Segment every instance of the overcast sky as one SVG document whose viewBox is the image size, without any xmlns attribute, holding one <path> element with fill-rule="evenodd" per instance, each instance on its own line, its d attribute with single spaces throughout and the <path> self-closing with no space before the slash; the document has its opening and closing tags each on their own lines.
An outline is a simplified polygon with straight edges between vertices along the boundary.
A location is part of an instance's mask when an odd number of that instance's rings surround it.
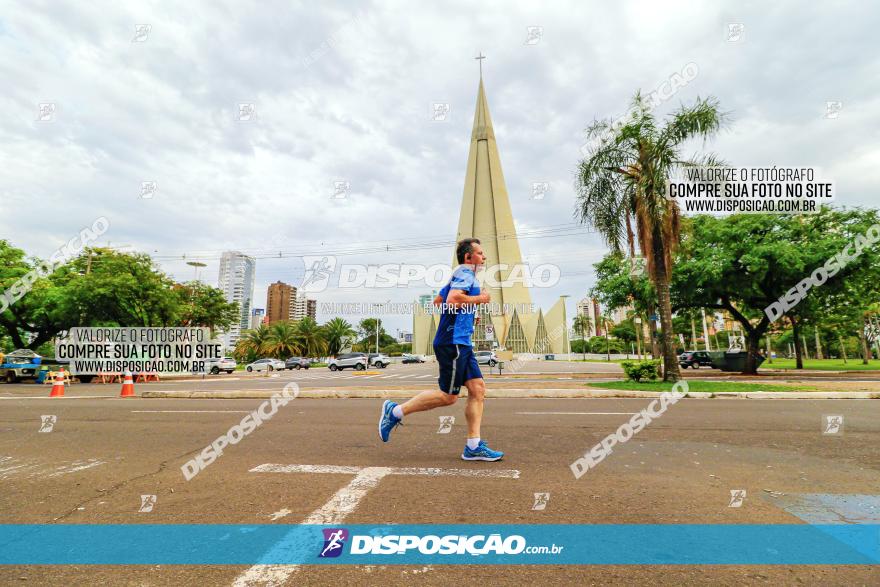
<svg viewBox="0 0 880 587">
<path fill-rule="evenodd" d="M 880 53 L 877 41 L 878 8 L 857 3 L 671 2 L 438 2 L 434 3 L 232 2 L 0 2 L 0 73 L 4 82 L 0 120 L 0 238 L 43 258 L 102 214 L 112 223 L 101 242 L 152 253 L 165 271 L 181 281 L 194 275 L 181 256 L 206 258 L 200 278 L 216 286 L 219 252 L 236 248 L 260 256 L 257 262 L 256 307 L 265 307 L 265 287 L 276 279 L 299 285 L 303 275 L 303 261 L 286 255 L 411 242 L 407 251 L 339 257 L 339 263 L 448 263 L 452 248 L 417 246 L 455 238 L 479 73 L 474 57 L 482 50 L 484 79 L 514 217 L 520 231 L 570 224 L 574 207 L 573 176 L 589 121 L 622 114 L 636 89 L 650 91 L 690 62 L 698 65 L 698 76 L 657 110 L 662 114 L 699 96 L 715 95 L 733 118 L 728 130 L 704 147 L 741 166 L 816 166 L 837 183 L 837 205 L 876 205 L 880 171 Z M 601 240 L 584 229 L 564 236 L 521 239 L 527 262 L 556 262 L 564 273 L 558 286 L 532 293 L 545 310 L 563 293 L 581 299 L 593 283 L 592 265 L 606 252 Z M 316 295 L 319 301 L 408 301 L 425 292 L 425 286 L 404 289 L 327 291 Z M 408 316 L 387 317 L 388 330 L 412 328 Z M 335 180 L 351 182 L 346 199 L 331 199 Z M 431 120 L 433 103 L 450 104 L 446 121 Z M 241 103 L 255 104 L 255 120 L 239 121 Z M 532 182 L 549 183 L 544 199 L 532 199 Z M 141 198 L 142 183 L 157 182 L 153 198 Z M 55 104 L 46 121 L 40 120 L 40 104 Z M 827 101 L 843 104 L 836 116 L 827 115 Z"/>
</svg>

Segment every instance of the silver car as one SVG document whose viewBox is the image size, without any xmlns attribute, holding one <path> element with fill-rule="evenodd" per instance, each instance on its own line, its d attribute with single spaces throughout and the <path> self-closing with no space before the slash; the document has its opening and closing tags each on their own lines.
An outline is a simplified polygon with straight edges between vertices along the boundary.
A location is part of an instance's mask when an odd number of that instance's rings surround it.
<svg viewBox="0 0 880 587">
<path fill-rule="evenodd" d="M 366 370 L 368 359 L 366 354 L 362 353 L 345 353 L 337 356 L 329 361 L 328 368 L 332 371 L 343 370 L 346 368 L 353 368 L 356 370 Z"/>
<path fill-rule="evenodd" d="M 476 351 L 475 354 L 478 364 L 487 364 L 491 367 L 494 367 L 498 362 L 497 356 L 494 351 Z"/>
<path fill-rule="evenodd" d="M 285 369 L 285 362 L 278 359 L 272 358 L 263 358 L 247 365 L 245 369 L 249 372 L 256 371 L 262 371 L 266 370 L 271 371 L 281 371 Z"/>
<path fill-rule="evenodd" d="M 212 374 L 219 374 L 222 370 L 229 374 L 233 373 L 237 366 L 236 361 L 231 357 L 223 357 L 213 361 L 207 361 L 207 370 Z"/>
</svg>

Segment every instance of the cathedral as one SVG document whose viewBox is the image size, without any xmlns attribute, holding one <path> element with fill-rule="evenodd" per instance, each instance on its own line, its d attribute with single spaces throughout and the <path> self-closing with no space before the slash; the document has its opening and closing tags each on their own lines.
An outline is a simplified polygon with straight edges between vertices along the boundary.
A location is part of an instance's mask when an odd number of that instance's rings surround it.
<svg viewBox="0 0 880 587">
<path fill-rule="evenodd" d="M 475 328 L 473 343 L 475 350 L 504 350 L 519 354 L 568 353 L 568 330 L 566 326 L 565 301 L 562 297 L 545 313 L 533 305 L 527 281 L 511 275 L 518 268 L 522 270 L 522 259 L 491 118 L 481 75 L 477 98 L 456 240 L 472 237 L 480 239 L 486 258 L 486 267 L 498 265 L 502 268 L 490 281 L 477 274 L 482 290 L 490 293 L 492 304 L 478 313 L 480 319 Z M 433 355 L 432 343 L 439 321 L 439 314 L 433 312 L 430 304 L 422 305 L 414 304 L 412 353 L 422 355 Z M 453 252 L 452 267 L 458 265 Z"/>
</svg>

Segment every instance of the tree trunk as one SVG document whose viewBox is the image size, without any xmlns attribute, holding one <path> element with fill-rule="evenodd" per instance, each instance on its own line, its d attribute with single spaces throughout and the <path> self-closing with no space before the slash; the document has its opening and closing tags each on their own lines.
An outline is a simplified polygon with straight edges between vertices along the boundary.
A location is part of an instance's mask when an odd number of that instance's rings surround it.
<svg viewBox="0 0 880 587">
<path fill-rule="evenodd" d="M 820 360 L 824 358 L 823 356 L 819 333 L 818 326 L 817 324 L 814 329 L 816 348 L 816 358 Z"/>
<path fill-rule="evenodd" d="M 640 331 L 642 328 L 642 323 L 634 323 L 638 355 L 638 358 L 640 361 L 643 360 L 642 353 L 642 344 L 641 340 Z"/>
<path fill-rule="evenodd" d="M 754 329 L 755 330 L 745 332 L 747 347 L 747 355 L 745 364 L 743 374 L 757 375 L 757 371 L 758 363 L 757 358 L 759 354 L 761 331 Z"/>
<path fill-rule="evenodd" d="M 861 345 L 862 353 L 862 365 L 868 365 L 868 361 L 869 351 L 868 347 L 867 340 L 864 330 L 864 324 L 862 324 L 859 330 L 859 337 Z"/>
<path fill-rule="evenodd" d="M 661 355 L 661 350 L 658 342 L 656 322 L 649 317 L 659 313 L 653 304 L 648 304 L 648 317 L 647 324 L 648 332 L 650 337 L 652 353 L 652 359 L 658 359 Z"/>
<path fill-rule="evenodd" d="M 691 350 L 697 350 L 695 323 L 693 316 L 691 316 Z"/>
<path fill-rule="evenodd" d="M 803 347 L 803 353 L 806 359 L 809 360 L 810 358 L 808 347 L 805 336 L 804 334 L 801 334 L 801 338 Z"/>
<path fill-rule="evenodd" d="M 847 354 L 845 345 L 843 337 L 839 334 L 838 333 L 838 338 L 840 347 L 841 355 L 842 358 L 845 365 L 847 362 Z"/>
<path fill-rule="evenodd" d="M 771 334 L 768 332 L 766 336 L 766 349 L 768 365 L 773 363 L 772 350 Z"/>
<path fill-rule="evenodd" d="M 789 319 L 792 325 L 796 362 L 796 369 L 803 369 L 803 359 L 801 345 L 800 326 L 796 318 L 789 316 Z"/>
<path fill-rule="evenodd" d="M 606 360 L 610 363 L 610 355 L 609 340 L 607 327 L 607 323 L 603 318 L 603 329 L 605 337 L 606 347 Z"/>
<path fill-rule="evenodd" d="M 653 251 L 655 275 L 654 280 L 658 298 L 661 327 L 661 334 L 664 371 L 663 375 L 664 381 L 670 381 L 675 382 L 681 379 L 680 367 L 674 351 L 672 315 L 669 282 L 667 276 L 667 270 L 664 251 L 662 234 L 659 228 L 655 228 L 653 236 Z"/>
</svg>

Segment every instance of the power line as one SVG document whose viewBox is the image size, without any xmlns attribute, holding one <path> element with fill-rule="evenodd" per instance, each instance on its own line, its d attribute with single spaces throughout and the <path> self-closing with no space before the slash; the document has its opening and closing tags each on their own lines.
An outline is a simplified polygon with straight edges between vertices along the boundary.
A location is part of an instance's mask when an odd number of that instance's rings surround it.
<svg viewBox="0 0 880 587">
<path fill-rule="evenodd" d="M 224 250 L 235 250 L 255 259 L 286 258 L 317 255 L 344 256 L 407 250 L 405 251 L 426 250 L 454 246 L 455 240 L 443 239 L 445 240 L 429 240 L 413 243 L 403 243 L 399 241 L 371 241 L 375 242 L 385 242 L 385 244 L 366 247 L 351 246 L 347 248 L 306 251 L 255 249 L 240 249 L 230 248 Z M 590 233 L 586 228 L 580 225 L 560 225 L 556 227 L 529 229 L 520 232 L 500 233 L 496 235 L 502 240 L 515 237 L 519 239 L 555 238 Z M 221 250 L 207 252 L 203 251 L 197 251 L 175 255 L 151 255 L 152 259 L 169 261 L 178 260 L 218 260 L 223 255 Z M 484 238 L 496 236 L 492 234 L 487 234 Z"/>
</svg>

